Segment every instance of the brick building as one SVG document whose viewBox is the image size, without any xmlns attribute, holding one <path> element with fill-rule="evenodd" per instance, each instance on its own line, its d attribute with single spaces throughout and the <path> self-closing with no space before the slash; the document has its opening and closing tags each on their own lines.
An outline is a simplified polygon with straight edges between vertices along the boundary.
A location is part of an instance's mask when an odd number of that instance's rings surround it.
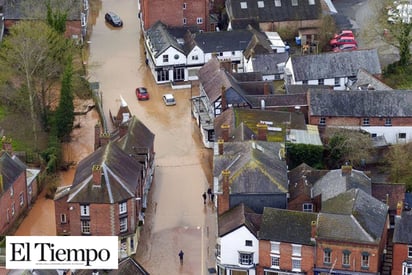
<svg viewBox="0 0 412 275">
<path fill-rule="evenodd" d="M 399 206 L 397 215 L 395 219 L 395 224 L 393 240 L 393 247 L 392 270 L 391 275 L 408 275 L 412 273 L 412 212 L 410 208 L 404 209 L 402 203 Z"/>
<path fill-rule="evenodd" d="M 190 1 L 182 0 L 140 0 L 140 9 L 139 18 L 141 19 L 142 29 L 147 30 L 153 26 L 159 19 L 165 24 L 171 27 L 197 27 L 199 30 L 208 31 L 209 9 L 209 1 L 205 0 L 194 0 Z"/>
</svg>

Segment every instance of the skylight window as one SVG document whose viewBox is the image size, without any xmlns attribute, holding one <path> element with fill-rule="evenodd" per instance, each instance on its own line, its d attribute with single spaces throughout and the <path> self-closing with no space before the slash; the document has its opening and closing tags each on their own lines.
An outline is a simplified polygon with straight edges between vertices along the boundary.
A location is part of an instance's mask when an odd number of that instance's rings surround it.
<svg viewBox="0 0 412 275">
<path fill-rule="evenodd" d="M 292 6 L 298 6 L 298 0 L 292 0 Z"/>
<path fill-rule="evenodd" d="M 240 2 L 241 9 L 247 9 L 247 2 Z"/>
<path fill-rule="evenodd" d="M 281 0 L 274 0 L 275 7 L 281 7 Z"/>
<path fill-rule="evenodd" d="M 264 2 L 262 1 L 258 1 L 257 4 L 258 4 L 258 8 L 264 8 Z"/>
</svg>

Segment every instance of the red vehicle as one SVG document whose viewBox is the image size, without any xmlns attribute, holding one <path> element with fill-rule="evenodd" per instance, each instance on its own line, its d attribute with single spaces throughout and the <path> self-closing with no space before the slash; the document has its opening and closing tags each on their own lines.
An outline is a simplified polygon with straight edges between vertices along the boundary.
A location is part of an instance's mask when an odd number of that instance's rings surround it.
<svg viewBox="0 0 412 275">
<path fill-rule="evenodd" d="M 342 45 L 341 45 L 337 47 L 333 48 L 333 52 L 339 52 L 348 51 L 352 51 L 357 49 L 357 45 L 355 44 L 344 44 Z"/>
<path fill-rule="evenodd" d="M 339 38 L 330 40 L 330 46 L 335 47 L 345 44 L 353 44 L 357 45 L 357 42 L 354 37 L 350 37 L 344 36 Z"/>
<path fill-rule="evenodd" d="M 148 100 L 149 98 L 149 94 L 146 88 L 144 87 L 137 87 L 135 93 L 136 91 L 136 96 L 138 100 Z"/>
<path fill-rule="evenodd" d="M 334 37 L 334 39 L 337 39 L 343 37 L 354 37 L 354 35 L 352 31 L 350 30 L 342 30 L 339 34 L 335 34 Z"/>
</svg>

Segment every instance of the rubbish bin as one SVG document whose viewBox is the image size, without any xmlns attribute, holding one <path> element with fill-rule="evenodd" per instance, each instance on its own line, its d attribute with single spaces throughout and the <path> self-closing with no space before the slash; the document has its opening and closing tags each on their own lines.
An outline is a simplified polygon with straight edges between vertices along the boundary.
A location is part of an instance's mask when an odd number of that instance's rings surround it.
<svg viewBox="0 0 412 275">
<path fill-rule="evenodd" d="M 300 46 L 301 44 L 301 38 L 299 37 L 295 37 L 295 42 L 297 46 Z"/>
</svg>

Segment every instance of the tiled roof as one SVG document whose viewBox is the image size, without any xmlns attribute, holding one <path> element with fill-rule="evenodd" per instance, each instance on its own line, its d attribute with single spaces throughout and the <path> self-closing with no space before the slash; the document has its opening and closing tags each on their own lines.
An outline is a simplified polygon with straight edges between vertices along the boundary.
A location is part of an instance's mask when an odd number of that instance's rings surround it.
<svg viewBox="0 0 412 275">
<path fill-rule="evenodd" d="M 147 128 L 145 124 L 140 121 L 136 116 L 132 116 L 130 120 L 126 122 L 128 129 L 127 134 L 118 140 L 118 146 L 128 154 L 136 154 L 138 150 L 142 149 L 149 150 L 154 147 L 154 143 L 155 135 Z"/>
<path fill-rule="evenodd" d="M 269 95 L 247 95 L 245 96 L 251 104 L 253 108 L 259 108 L 261 105 L 261 101 L 264 100 L 264 105 L 266 108 L 273 107 L 287 107 L 302 106 L 306 106 L 308 105 L 307 100 L 307 98 L 305 94 L 294 94 L 280 95 L 276 94 L 276 95 L 271 94 Z"/>
<path fill-rule="evenodd" d="M 184 50 L 182 46 L 178 43 L 177 39 L 173 36 L 172 35 L 167 28 L 167 26 L 160 21 L 157 21 L 153 26 L 148 29 L 146 35 L 149 39 L 155 51 L 155 57 L 157 57 L 161 55 L 164 51 L 171 47 L 172 47 L 178 51 L 184 53 Z"/>
<path fill-rule="evenodd" d="M 311 195 L 311 190 L 315 182 L 325 175 L 329 171 L 325 170 L 321 170 L 315 169 L 305 163 L 303 163 L 298 166 L 292 169 L 288 173 L 290 201 L 303 194 L 304 194 L 310 197 Z"/>
<path fill-rule="evenodd" d="M 411 117 L 412 115 L 412 91 L 410 90 L 398 90 L 376 91 L 372 90 L 358 91 L 351 91 L 339 92 L 327 90 L 309 90 L 309 104 L 310 108 L 309 113 L 316 116 L 363 117 Z"/>
<path fill-rule="evenodd" d="M 120 149 L 118 145 L 110 141 L 107 145 L 98 149 L 81 161 L 77 167 L 68 201 L 73 202 L 86 203 L 113 203 L 125 200 L 134 196 L 137 189 L 138 181 L 141 174 L 142 167 L 135 159 Z M 92 168 L 95 164 L 101 166 L 102 172 L 101 185 L 97 187 L 94 183 L 92 177 Z"/>
<path fill-rule="evenodd" d="M 325 79 L 339 77 L 355 77 L 358 73 L 359 69 L 363 69 L 372 74 L 382 74 L 378 53 L 376 49 L 368 49 L 366 50 L 360 50 L 348 52 L 341 52 L 337 53 L 331 52 L 319 54 L 307 55 L 292 56 L 291 59 L 294 75 L 296 81 L 312 80 Z"/>
<path fill-rule="evenodd" d="M 234 194 L 243 194 L 252 193 L 256 194 L 263 193 L 287 193 L 287 169 L 285 161 L 280 158 L 281 144 L 273 142 L 251 141 L 246 142 L 228 142 L 224 143 L 224 151 L 223 155 L 215 155 L 213 173 L 215 177 L 220 178 L 222 170 L 228 169 L 231 173 L 230 176 L 231 190 L 230 192 Z"/>
<path fill-rule="evenodd" d="M 198 47 L 202 49 L 204 53 L 216 53 L 230 51 L 241 51 L 245 50 L 250 41 L 252 37 L 252 33 L 248 30 L 235 30 L 231 31 L 205 32 L 197 33 L 194 39 Z"/>
<path fill-rule="evenodd" d="M 412 244 L 412 212 L 411 210 L 407 211 L 404 210 L 401 215 L 401 219 L 397 220 L 395 224 L 394 234 L 393 239 L 393 243 L 395 243 Z"/>
<path fill-rule="evenodd" d="M 379 242 L 386 224 L 388 208 L 385 204 L 374 198 L 370 195 L 359 189 L 352 189 L 322 203 L 322 210 L 319 215 L 318 228 L 317 232 L 318 238 L 331 240 L 351 242 L 373 243 L 375 244 Z"/>
<path fill-rule="evenodd" d="M 226 0 L 226 7 L 230 20 L 239 19 L 255 19 L 260 22 L 274 22 L 291 21 L 312 20 L 319 19 L 322 13 L 320 0 L 315 0 L 314 6 L 309 4 L 310 1 L 297 1 L 299 5 L 293 6 L 291 0 L 281 0 L 281 6 L 279 7 L 275 6 L 275 1 L 271 0 L 264 0 L 260 1 L 250 0 Z"/>
<path fill-rule="evenodd" d="M 5 191 L 9 189 L 21 174 L 24 173 L 25 169 L 22 165 L 14 160 L 13 159 L 8 153 L 4 151 L 0 151 L 0 174 L 2 177 L 3 184 L 3 188 L 4 189 L 0 190 L 0 195 L 2 195 Z"/>
<path fill-rule="evenodd" d="M 286 63 L 290 55 L 286 52 L 282 53 L 274 53 L 260 54 L 256 54 L 252 57 L 252 61 L 253 71 L 262 72 L 263 75 L 278 74 L 283 73 L 284 69 L 285 68 L 279 68 L 278 64 L 282 63 Z"/>
<path fill-rule="evenodd" d="M 315 245 L 311 240 L 311 234 L 312 222 L 317 221 L 317 213 L 313 213 L 300 211 L 294 211 L 275 208 L 269 208 L 265 207 L 263 212 L 261 225 L 258 238 L 261 240 L 266 240 L 306 245 Z"/>
<path fill-rule="evenodd" d="M 254 212 L 249 208 L 242 203 L 230 209 L 218 217 L 218 236 L 222 237 L 227 234 L 232 232 L 242 226 L 246 226 L 250 231 L 253 234 L 257 237 L 257 233 L 260 227 L 261 215 Z"/>
</svg>

